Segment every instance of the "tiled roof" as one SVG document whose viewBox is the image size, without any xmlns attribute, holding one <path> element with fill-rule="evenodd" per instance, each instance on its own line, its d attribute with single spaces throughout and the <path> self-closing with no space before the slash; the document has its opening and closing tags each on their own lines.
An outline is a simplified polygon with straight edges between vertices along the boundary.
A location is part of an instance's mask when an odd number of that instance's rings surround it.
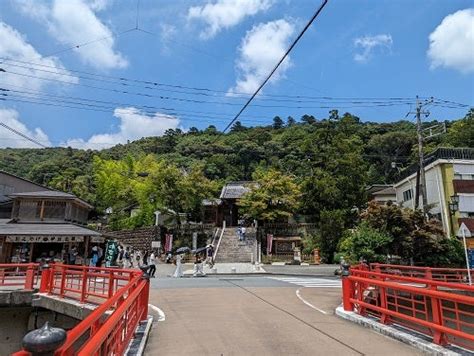
<svg viewBox="0 0 474 356">
<path fill-rule="evenodd" d="M 74 200 L 86 206 L 91 209 L 94 208 L 90 204 L 72 194 L 59 191 L 37 191 L 35 192 L 27 192 L 10 194 L 9 197 L 16 198 L 14 197 L 33 198 L 42 198 L 63 199 L 69 199 Z"/>
<path fill-rule="evenodd" d="M 250 186 L 254 183 L 253 182 L 245 181 L 239 181 L 237 182 L 230 182 L 223 187 L 221 192 L 220 199 L 238 199 L 240 198 L 246 193 L 250 190 Z"/>
<path fill-rule="evenodd" d="M 9 220 L 1 219 L 0 222 L 0 235 L 43 235 L 74 236 L 99 236 L 102 235 L 98 232 L 87 228 L 72 224 L 37 223 L 8 223 Z"/>
<path fill-rule="evenodd" d="M 388 195 L 396 195 L 396 192 L 394 187 L 390 186 L 390 187 L 377 191 L 372 193 L 373 196 Z"/>
<path fill-rule="evenodd" d="M 15 193 L 8 195 L 11 197 L 26 197 L 45 198 L 59 198 L 74 199 L 75 195 L 72 194 L 59 191 L 37 191 L 33 192 L 29 192 Z"/>
<path fill-rule="evenodd" d="M 425 156 L 423 165 L 425 167 L 439 159 L 456 160 L 474 160 L 474 148 L 448 148 L 440 147 L 431 153 Z M 417 172 L 418 170 L 418 164 L 414 164 L 402 171 L 399 175 L 399 180 L 402 180 Z"/>
<path fill-rule="evenodd" d="M 457 193 L 474 193 L 474 180 L 453 180 L 454 191 Z"/>
</svg>

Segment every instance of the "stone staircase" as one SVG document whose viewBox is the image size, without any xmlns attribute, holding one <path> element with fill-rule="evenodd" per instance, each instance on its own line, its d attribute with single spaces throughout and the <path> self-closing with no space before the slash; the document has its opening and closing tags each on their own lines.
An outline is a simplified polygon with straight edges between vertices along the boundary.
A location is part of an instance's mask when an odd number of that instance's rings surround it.
<svg viewBox="0 0 474 356">
<path fill-rule="evenodd" d="M 236 227 L 231 227 L 225 229 L 220 242 L 219 248 L 215 257 L 215 263 L 248 263 L 255 262 L 257 246 L 256 239 L 256 232 L 254 228 L 246 228 L 246 241 L 239 241 Z"/>
</svg>

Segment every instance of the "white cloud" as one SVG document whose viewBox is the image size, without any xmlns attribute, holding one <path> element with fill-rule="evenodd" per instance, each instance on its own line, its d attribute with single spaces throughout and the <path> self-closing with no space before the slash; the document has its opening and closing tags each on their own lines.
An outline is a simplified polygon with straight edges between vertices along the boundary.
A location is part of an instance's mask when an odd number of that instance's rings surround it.
<svg viewBox="0 0 474 356">
<path fill-rule="evenodd" d="M 34 67 L 40 69 L 47 70 L 47 72 L 35 69 L 30 69 L 34 66 L 27 64 L 24 64 L 6 61 L 0 65 L 7 72 L 1 72 L 0 77 L 3 83 L 18 86 L 26 87 L 33 90 L 38 90 L 50 82 L 36 78 L 34 77 L 40 77 L 48 79 L 56 79 L 75 83 L 78 82 L 78 78 L 73 76 L 64 76 L 57 73 L 70 74 L 56 57 L 50 57 L 46 58 L 39 54 L 33 46 L 29 44 L 26 38 L 16 30 L 3 22 L 0 22 L 0 57 L 41 65 Z M 47 68 L 41 66 L 42 65 L 49 66 Z"/>
<path fill-rule="evenodd" d="M 239 48 L 239 57 L 236 62 L 236 68 L 238 75 L 235 86 L 229 90 L 229 94 L 238 93 L 253 93 L 281 58 L 287 49 L 290 38 L 294 32 L 295 28 L 294 24 L 284 19 L 280 19 L 271 22 L 258 24 L 248 31 L 243 39 Z M 290 57 L 287 57 L 273 76 L 271 81 L 275 81 L 284 76 L 285 72 L 291 65 Z"/>
<path fill-rule="evenodd" d="M 47 136 L 39 127 L 32 130 L 28 129 L 25 124 L 20 121 L 18 111 L 11 109 L 0 109 L 0 121 L 19 132 L 38 141 L 46 146 L 52 145 Z M 10 147 L 13 148 L 41 148 L 34 143 L 22 138 L 4 127 L 0 126 L 0 148 Z"/>
<path fill-rule="evenodd" d="M 194 6 L 188 9 L 188 20 L 198 19 L 206 23 L 207 27 L 201 33 L 201 38 L 206 39 L 214 37 L 219 31 L 232 27 L 238 24 L 248 16 L 252 16 L 260 12 L 268 10 L 273 4 L 275 0 L 218 0 L 214 3 L 208 3 L 203 6 Z"/>
<path fill-rule="evenodd" d="M 113 0 L 88 0 L 86 1 L 90 8 L 95 11 L 102 11 L 106 9 L 112 5 Z"/>
<path fill-rule="evenodd" d="M 440 24 L 429 36 L 430 46 L 427 55 L 431 62 L 431 68 L 443 67 L 455 69 L 463 73 L 467 73 L 474 72 L 474 8 L 471 8 L 458 11 L 445 17 Z"/>
<path fill-rule="evenodd" d="M 98 41 L 72 50 L 87 64 L 100 69 L 106 69 L 123 68 L 127 66 L 128 62 L 122 55 L 114 49 L 115 41 L 113 33 L 96 15 L 94 11 L 99 11 L 105 9 L 110 3 L 110 1 L 98 0 L 91 0 L 86 2 L 85 0 L 66 0 L 68 1 L 55 0 L 51 3 L 41 3 L 37 1 L 27 0 L 17 0 L 18 7 L 20 11 L 43 24 L 47 26 L 49 33 L 64 46 L 74 46 L 91 41 Z"/>
<path fill-rule="evenodd" d="M 64 144 L 75 148 L 92 149 L 104 149 L 120 143 L 124 144 L 129 140 L 134 140 L 150 136 L 160 136 L 164 134 L 167 129 L 174 129 L 178 128 L 180 121 L 177 117 L 157 112 L 152 116 L 142 112 L 138 109 L 131 107 L 126 108 L 116 108 L 113 115 L 120 120 L 119 131 L 115 133 L 95 134 L 87 140 L 81 139 L 70 139 Z"/>
<path fill-rule="evenodd" d="M 374 51 L 378 48 L 391 50 L 393 42 L 391 34 L 380 34 L 373 36 L 366 36 L 354 39 L 354 43 L 355 47 L 362 49 L 362 52 L 354 54 L 354 60 L 360 62 L 367 62 L 372 56 Z"/>
</svg>

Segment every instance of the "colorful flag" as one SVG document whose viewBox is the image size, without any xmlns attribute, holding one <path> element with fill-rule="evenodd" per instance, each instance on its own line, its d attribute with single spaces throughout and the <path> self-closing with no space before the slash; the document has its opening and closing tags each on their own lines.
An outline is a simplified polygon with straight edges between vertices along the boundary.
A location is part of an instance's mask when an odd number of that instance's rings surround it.
<svg viewBox="0 0 474 356">
<path fill-rule="evenodd" d="M 166 234 L 165 237 L 165 252 L 171 251 L 172 247 L 173 239 L 173 235 L 171 234 Z"/>
</svg>

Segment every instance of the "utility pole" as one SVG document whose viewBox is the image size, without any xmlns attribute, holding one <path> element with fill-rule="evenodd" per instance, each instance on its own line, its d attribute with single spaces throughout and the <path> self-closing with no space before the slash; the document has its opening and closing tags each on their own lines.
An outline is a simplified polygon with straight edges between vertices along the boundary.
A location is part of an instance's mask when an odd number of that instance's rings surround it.
<svg viewBox="0 0 474 356">
<path fill-rule="evenodd" d="M 426 118 L 429 114 L 429 112 L 423 110 L 423 106 L 424 106 L 432 102 L 433 99 L 422 101 L 420 101 L 418 95 L 416 98 L 416 112 L 415 110 L 417 125 L 418 146 L 419 164 L 419 175 L 420 179 L 417 188 L 417 194 L 418 195 L 420 191 L 422 196 L 421 208 L 425 217 L 427 213 L 427 199 L 426 180 L 424 166 L 424 161 L 423 144 L 424 142 L 421 115 L 425 115 Z M 418 196 L 417 196 L 416 201 L 418 200 Z"/>
</svg>

